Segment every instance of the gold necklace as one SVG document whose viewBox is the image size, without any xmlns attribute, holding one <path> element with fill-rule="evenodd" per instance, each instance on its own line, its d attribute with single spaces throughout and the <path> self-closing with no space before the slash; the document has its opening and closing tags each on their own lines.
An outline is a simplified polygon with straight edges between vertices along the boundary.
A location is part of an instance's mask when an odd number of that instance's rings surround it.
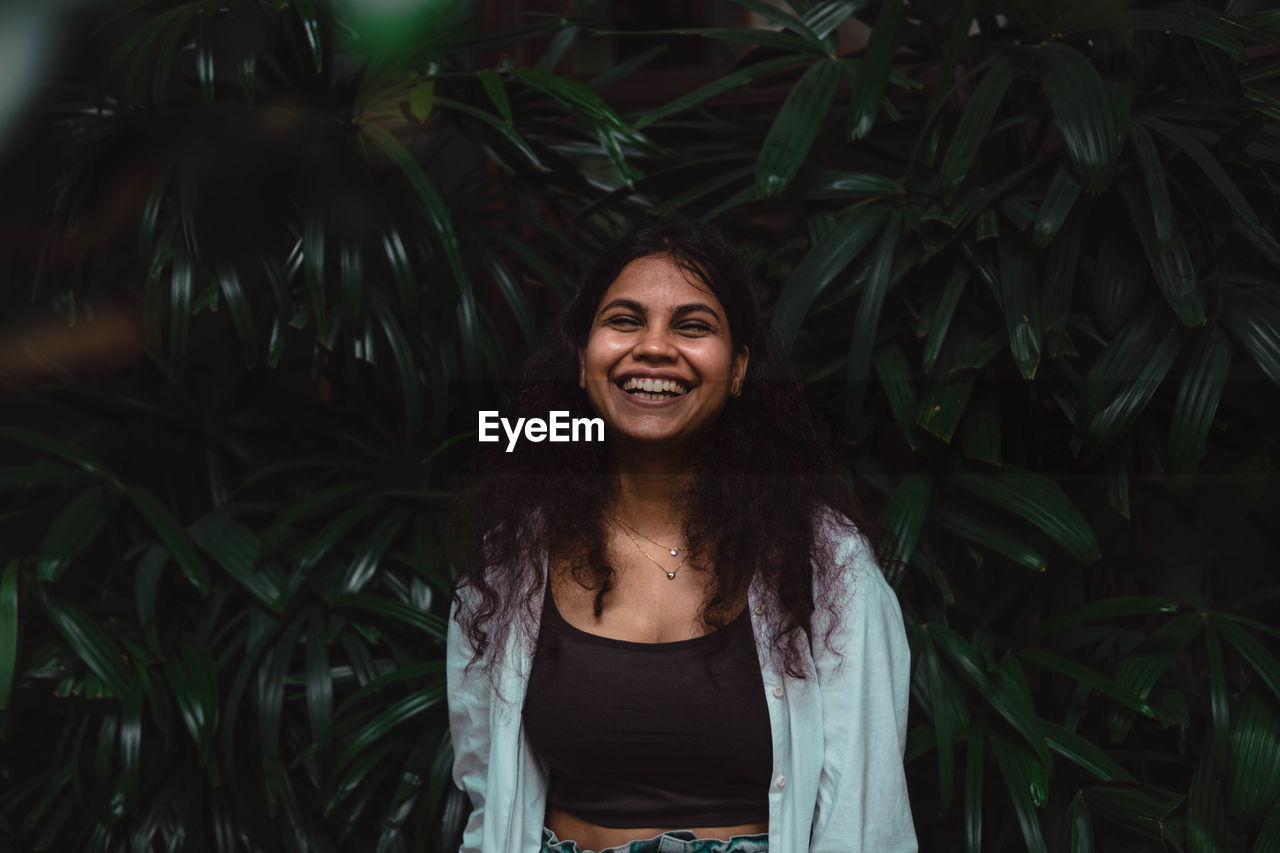
<svg viewBox="0 0 1280 853">
<path fill-rule="evenodd" d="M 669 571 L 665 568 L 646 551 L 628 528 L 629 526 L 614 517 L 614 520 L 618 522 L 623 529 L 624 534 L 633 542 L 642 555 L 666 574 L 668 580 L 674 580 L 678 572 L 683 566 L 687 559 L 687 554 L 679 563 L 674 570 Z M 685 548 L 670 549 L 673 555 L 680 550 L 688 550 Z"/>
<path fill-rule="evenodd" d="M 639 535 L 653 544 L 667 551 L 673 557 L 678 556 L 679 552 L 689 550 L 687 545 L 669 546 L 664 545 L 648 536 L 638 529 L 624 522 L 615 515 L 610 514 L 614 521 L 624 528 L 633 532 Z"/>
</svg>

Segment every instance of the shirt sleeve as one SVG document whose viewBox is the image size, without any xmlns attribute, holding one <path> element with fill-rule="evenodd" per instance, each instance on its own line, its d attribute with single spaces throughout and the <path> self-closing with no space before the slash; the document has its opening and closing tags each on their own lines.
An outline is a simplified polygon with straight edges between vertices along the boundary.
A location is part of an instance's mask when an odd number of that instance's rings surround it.
<svg viewBox="0 0 1280 853">
<path fill-rule="evenodd" d="M 823 761 L 811 839 L 811 853 L 915 853 L 918 848 L 911 814 L 903 760 L 906 738 L 909 696 L 910 654 L 899 604 L 863 539 L 854 535 L 837 552 L 838 575 L 825 588 L 816 586 L 813 647 L 823 711 Z M 827 648 L 826 638 L 832 617 L 838 617 L 839 627 L 830 637 L 841 658 Z"/>
<path fill-rule="evenodd" d="M 446 673 L 450 731 L 454 754 L 452 776 L 455 783 L 466 793 L 472 804 L 472 810 L 463 833 L 459 853 L 480 853 L 481 849 L 490 738 L 490 681 L 482 666 L 477 665 L 469 674 L 463 670 L 474 655 L 473 647 L 457 622 L 458 606 L 456 601 L 451 609 L 447 633 L 446 656 Z M 465 587 L 461 594 L 464 604 L 469 598 Z"/>
</svg>

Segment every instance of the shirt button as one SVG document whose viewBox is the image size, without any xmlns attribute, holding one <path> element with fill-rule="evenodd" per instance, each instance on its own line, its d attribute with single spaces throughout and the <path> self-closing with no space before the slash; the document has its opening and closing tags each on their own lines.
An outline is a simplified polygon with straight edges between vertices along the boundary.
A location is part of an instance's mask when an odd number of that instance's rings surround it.
<svg viewBox="0 0 1280 853">
<path fill-rule="evenodd" d="M 753 612 L 757 615 L 762 615 L 764 612 L 764 605 L 756 605 Z"/>
<path fill-rule="evenodd" d="M 784 694 L 784 689 L 780 686 L 776 686 L 773 691 L 773 695 L 778 698 L 782 698 Z"/>
<path fill-rule="evenodd" d="M 785 775 L 780 775 L 775 779 L 777 787 L 781 788 L 785 786 L 786 779 Z"/>
</svg>

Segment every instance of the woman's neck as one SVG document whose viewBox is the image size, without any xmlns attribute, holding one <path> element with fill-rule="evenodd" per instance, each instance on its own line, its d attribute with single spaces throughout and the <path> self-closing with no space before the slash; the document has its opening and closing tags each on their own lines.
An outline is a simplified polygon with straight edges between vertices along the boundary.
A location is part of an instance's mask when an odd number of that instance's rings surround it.
<svg viewBox="0 0 1280 853">
<path fill-rule="evenodd" d="M 679 507 L 683 496 L 690 484 L 692 476 L 686 464 L 681 464 L 669 457 L 656 454 L 647 455 L 642 451 L 617 459 L 618 494 L 611 512 L 624 521 L 646 532 L 656 530 L 683 531 L 684 519 Z"/>
</svg>

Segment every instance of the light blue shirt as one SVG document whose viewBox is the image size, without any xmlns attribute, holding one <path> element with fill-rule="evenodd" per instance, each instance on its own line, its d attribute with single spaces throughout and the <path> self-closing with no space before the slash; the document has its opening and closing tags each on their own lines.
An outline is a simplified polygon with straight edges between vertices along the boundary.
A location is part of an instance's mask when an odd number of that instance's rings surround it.
<svg viewBox="0 0 1280 853">
<path fill-rule="evenodd" d="M 909 695 L 910 656 L 899 604 L 861 536 L 845 536 L 836 552 L 839 571 L 830 585 L 816 589 L 811 648 L 816 657 L 806 679 L 790 678 L 772 666 L 769 643 L 774 628 L 767 619 L 761 578 L 757 575 L 748 593 L 771 727 L 774 766 L 768 794 L 769 853 L 915 853 L 917 847 L 903 765 Z M 496 680 L 502 698 L 496 697 L 481 663 L 464 679 L 463 670 L 474 651 L 457 624 L 455 611 L 449 622 L 446 663 L 451 734 L 455 752 L 453 779 L 468 794 L 474 808 L 464 832 L 460 853 L 537 853 L 541 848 L 548 787 L 548 770 L 525 738 L 521 712 L 533 657 L 516 627 L 507 632 L 506 653 Z M 831 654 L 824 640 L 834 612 L 842 615 L 830 642 L 844 657 Z M 462 607 L 474 606 L 466 588 L 462 589 Z M 541 567 L 545 595 L 546 560 Z"/>
</svg>

